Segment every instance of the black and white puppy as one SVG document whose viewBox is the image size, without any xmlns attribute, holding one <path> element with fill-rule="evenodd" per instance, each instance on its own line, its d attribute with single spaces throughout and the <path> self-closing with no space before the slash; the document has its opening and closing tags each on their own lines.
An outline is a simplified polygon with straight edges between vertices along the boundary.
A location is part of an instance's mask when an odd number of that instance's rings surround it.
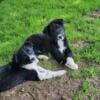
<svg viewBox="0 0 100 100">
<path fill-rule="evenodd" d="M 52 78 L 64 75 L 66 72 L 65 70 L 55 71 L 53 71 L 47 70 L 43 68 L 38 64 L 39 60 L 38 57 L 42 58 L 44 57 L 45 60 L 46 56 L 45 56 L 41 57 L 43 56 L 40 54 L 38 54 L 35 52 L 35 48 L 37 45 L 36 43 L 36 46 L 32 40 L 31 42 L 27 40 L 26 41 L 17 54 L 14 55 L 16 56 L 12 59 L 16 59 L 14 60 L 16 64 L 19 64 L 16 66 L 21 66 L 19 67 L 23 68 L 27 70 L 32 70 L 36 71 L 37 75 L 39 80 L 43 80 Z M 35 42 L 39 42 L 37 41 L 39 40 L 35 41 Z M 39 51 L 37 50 L 36 50 L 37 52 Z M 40 53 L 40 51 L 38 52 Z M 37 48 L 38 50 L 38 47 Z"/>
<path fill-rule="evenodd" d="M 50 52 L 52 56 L 56 59 L 58 63 L 62 64 L 72 69 L 76 70 L 78 69 L 78 65 L 76 64 L 75 63 L 73 59 L 73 55 L 71 50 L 68 44 L 67 37 L 66 39 L 65 32 L 64 23 L 63 19 L 56 19 L 54 20 L 47 25 L 43 31 L 43 35 L 44 34 L 49 38 L 50 46 Z"/>
<path fill-rule="evenodd" d="M 37 39 L 36 45 L 34 42 L 26 41 L 25 42 L 23 45 L 16 54 L 14 54 L 12 61 L 7 65 L 1 68 L 0 69 L 0 92 L 5 91 L 17 85 L 29 80 L 43 80 L 52 78 L 57 77 L 59 77 L 65 74 L 67 72 L 64 70 L 57 71 L 53 71 L 47 70 L 45 69 L 40 66 L 39 67 L 38 60 L 39 62 L 37 55 L 41 57 L 39 58 L 46 58 L 46 56 L 42 56 L 40 55 L 41 53 L 41 48 L 39 52 L 38 49 L 42 47 L 37 47 L 39 46 L 38 41 L 39 39 L 35 37 L 36 41 Z M 36 54 L 34 50 L 38 51 L 36 52 Z M 42 40 L 41 42 L 43 42 Z"/>
<path fill-rule="evenodd" d="M 52 78 L 57 77 L 59 77 L 65 74 L 66 72 L 65 70 L 55 71 L 48 70 L 43 68 L 38 64 L 40 58 L 41 59 L 48 59 L 47 54 L 49 53 L 59 62 L 57 63 L 63 64 L 67 66 L 72 69 L 78 69 L 77 63 L 76 65 L 72 57 L 72 52 L 69 47 L 64 33 L 65 33 L 63 22 L 63 20 L 59 19 L 55 19 L 57 20 L 54 20 L 45 28 L 41 34 L 39 34 L 33 35 L 29 37 L 18 51 L 16 54 L 14 54 L 12 61 L 7 65 L 4 67 L 0 68 L 0 92 L 11 88 L 28 80 L 43 80 Z"/>
</svg>

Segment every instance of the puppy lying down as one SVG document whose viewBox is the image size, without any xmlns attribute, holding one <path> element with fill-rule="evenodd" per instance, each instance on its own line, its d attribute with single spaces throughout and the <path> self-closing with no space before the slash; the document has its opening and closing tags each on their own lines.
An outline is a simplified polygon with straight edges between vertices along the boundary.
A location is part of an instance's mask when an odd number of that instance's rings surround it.
<svg viewBox="0 0 100 100">
<path fill-rule="evenodd" d="M 60 77 L 65 74 L 66 74 L 66 70 L 53 71 L 45 69 L 38 64 L 39 60 L 42 59 L 48 59 L 48 53 L 50 53 L 55 60 L 60 64 L 64 65 L 72 69 L 77 70 L 78 68 L 77 64 L 75 64 L 73 59 L 72 56 L 72 52 L 69 47 L 64 32 L 65 31 L 64 29 L 63 20 L 61 19 L 56 19 L 54 20 L 46 26 L 41 34 L 33 35 L 29 37 L 18 51 L 14 54 L 11 62 L 7 65 L 1 68 L 0 69 L 0 92 L 7 90 L 17 85 L 29 80 L 41 80 L 50 79 L 56 77 Z"/>
</svg>

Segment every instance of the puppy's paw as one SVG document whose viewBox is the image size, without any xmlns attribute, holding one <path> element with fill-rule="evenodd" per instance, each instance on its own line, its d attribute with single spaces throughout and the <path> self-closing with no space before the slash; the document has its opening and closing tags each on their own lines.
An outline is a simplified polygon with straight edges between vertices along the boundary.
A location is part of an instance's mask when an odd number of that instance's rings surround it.
<svg viewBox="0 0 100 100">
<path fill-rule="evenodd" d="M 66 70 L 62 70 L 58 71 L 59 76 L 61 76 L 67 73 Z"/>
<path fill-rule="evenodd" d="M 44 55 L 40 55 L 39 54 L 38 59 L 43 60 L 48 60 L 49 59 L 48 56 Z"/>
<path fill-rule="evenodd" d="M 73 70 L 78 70 L 78 65 L 76 64 L 67 64 L 66 62 L 65 66 L 67 66 L 69 68 Z"/>
</svg>

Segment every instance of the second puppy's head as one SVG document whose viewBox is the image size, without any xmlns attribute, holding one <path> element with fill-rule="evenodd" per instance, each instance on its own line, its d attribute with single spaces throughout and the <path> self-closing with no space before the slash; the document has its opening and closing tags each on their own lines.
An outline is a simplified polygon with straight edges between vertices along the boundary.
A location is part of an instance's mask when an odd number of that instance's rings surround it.
<svg viewBox="0 0 100 100">
<path fill-rule="evenodd" d="M 44 34 L 48 36 L 52 39 L 56 41 L 57 40 L 64 40 L 65 36 L 64 22 L 63 19 L 56 19 L 52 21 L 44 28 L 43 33 Z"/>
<path fill-rule="evenodd" d="M 12 62 L 17 65 L 21 65 L 20 66 L 29 64 L 33 62 L 36 62 L 37 64 L 38 60 L 39 59 L 37 59 L 33 49 L 33 45 L 29 42 L 25 42 L 23 46 L 21 47 L 17 53 L 13 55 L 13 57 Z"/>
</svg>

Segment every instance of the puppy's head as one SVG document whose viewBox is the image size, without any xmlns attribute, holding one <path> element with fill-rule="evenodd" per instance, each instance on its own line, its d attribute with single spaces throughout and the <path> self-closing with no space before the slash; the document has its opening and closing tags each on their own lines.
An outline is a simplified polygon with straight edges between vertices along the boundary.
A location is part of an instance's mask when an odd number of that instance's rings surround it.
<svg viewBox="0 0 100 100">
<path fill-rule="evenodd" d="M 65 34 L 64 23 L 63 19 L 56 19 L 52 21 L 44 28 L 43 33 L 44 34 L 48 36 L 54 40 L 58 40 L 59 39 L 63 40 L 65 38 Z"/>
<path fill-rule="evenodd" d="M 34 61 L 38 62 L 38 59 L 36 57 L 35 53 L 34 53 L 32 44 L 30 42 L 26 42 L 20 49 L 17 54 L 14 54 L 13 57 L 12 62 L 17 65 L 21 65 L 19 66 L 29 64 L 33 62 Z"/>
</svg>

